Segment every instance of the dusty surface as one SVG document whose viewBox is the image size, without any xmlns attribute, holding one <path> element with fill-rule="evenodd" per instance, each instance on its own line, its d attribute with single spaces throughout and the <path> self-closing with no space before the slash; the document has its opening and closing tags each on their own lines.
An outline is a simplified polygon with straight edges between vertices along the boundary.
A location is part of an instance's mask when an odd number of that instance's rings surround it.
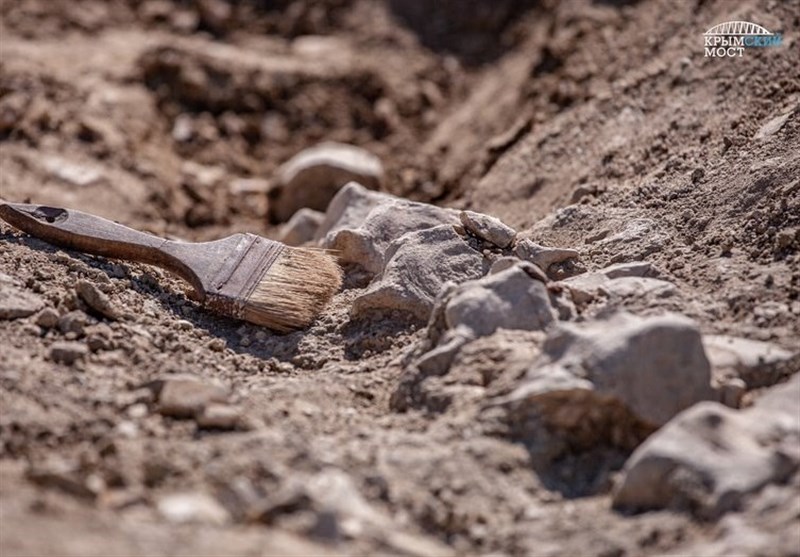
<svg viewBox="0 0 800 557">
<path fill-rule="evenodd" d="M 0 198 L 80 208 L 164 236 L 203 240 L 242 230 L 277 238 L 280 230 L 269 219 L 269 189 L 279 166 L 301 150 L 327 140 L 359 145 L 380 158 L 386 171 L 381 190 L 417 201 L 493 215 L 538 244 L 574 249 L 590 273 L 619 262 L 649 261 L 676 294 L 627 298 L 626 309 L 646 316 L 668 310 L 693 318 L 702 333 L 768 341 L 788 355 L 800 350 L 800 75 L 797 64 L 800 1 L 495 2 L 359 0 L 227 2 L 5 0 L 0 31 Z M 398 310 L 350 313 L 369 281 L 350 265 L 345 288 L 311 329 L 283 336 L 209 314 L 185 297 L 183 284 L 156 269 L 61 251 L 0 225 L 0 525 L 2 555 L 280 555 L 375 554 L 614 555 L 697 554 L 800 555 L 800 476 L 794 468 L 748 495 L 724 517 L 707 518 L 681 507 L 635 514 L 612 509 L 612 490 L 632 449 L 653 431 L 618 408 L 631 440 L 621 443 L 567 442 L 555 461 L 541 458 L 527 428 L 494 411 L 491 401 L 512 391 L 542 349 L 544 332 L 501 329 L 465 345 L 442 377 L 421 377 L 412 364 L 437 333 L 419 315 Z M 782 48 L 753 49 L 737 60 L 703 58 L 702 32 L 718 22 L 749 19 L 785 36 Z M 799 370 L 795 359 L 770 380 L 744 381 L 744 406 Z M 591 320 L 604 311 L 590 304 L 569 319 Z M 97 290 L 110 306 L 98 310 Z"/>
</svg>

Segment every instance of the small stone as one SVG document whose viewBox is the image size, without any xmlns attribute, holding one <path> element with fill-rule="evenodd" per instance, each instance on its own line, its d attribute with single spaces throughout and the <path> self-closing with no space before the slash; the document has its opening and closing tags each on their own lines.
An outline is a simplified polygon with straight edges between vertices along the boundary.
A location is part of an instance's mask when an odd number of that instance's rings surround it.
<svg viewBox="0 0 800 557">
<path fill-rule="evenodd" d="M 81 310 L 74 310 L 60 317 L 58 321 L 58 328 L 64 335 L 71 334 L 76 338 L 84 335 L 86 324 L 87 326 L 87 316 Z"/>
<path fill-rule="evenodd" d="M 93 500 L 97 493 L 89 487 L 79 468 L 76 464 L 63 460 L 49 460 L 42 463 L 36 462 L 30 466 L 26 472 L 26 478 L 33 483 L 42 487 L 55 488 L 75 496 Z"/>
<path fill-rule="evenodd" d="M 718 398 L 719 402 L 731 408 L 739 408 L 743 397 L 747 389 L 746 383 L 742 380 L 738 378 L 732 378 L 725 381 L 717 387 Z"/>
<path fill-rule="evenodd" d="M 80 360 L 82 360 L 87 356 L 89 351 L 86 345 L 80 342 L 64 341 L 55 342 L 51 347 L 50 352 L 50 359 L 55 362 L 67 365 L 71 365 Z"/>
<path fill-rule="evenodd" d="M 9 283 L 0 283 L 0 320 L 6 319 L 9 320 L 30 316 L 38 311 L 44 306 L 44 302 L 39 296 L 16 287 Z"/>
<path fill-rule="evenodd" d="M 102 335 L 94 333 L 87 336 L 86 341 L 87 346 L 91 352 L 96 352 L 104 350 L 108 350 L 112 347 L 108 339 Z"/>
<path fill-rule="evenodd" d="M 380 159 L 361 148 L 339 143 L 327 142 L 303 151 L 288 161 L 278 169 L 278 183 L 270 192 L 269 214 L 272 222 L 286 222 L 295 212 L 304 207 L 320 211 L 325 210 L 333 197 L 348 182 L 355 181 L 370 189 L 377 189 L 383 178 L 383 168 Z"/>
<path fill-rule="evenodd" d="M 195 418 L 197 424 L 200 428 L 207 429 L 234 430 L 240 425 L 240 411 L 234 407 L 222 404 L 210 404 L 203 409 Z"/>
<path fill-rule="evenodd" d="M 506 248 L 510 246 L 516 237 L 516 231 L 495 217 L 470 211 L 462 211 L 459 216 L 462 224 L 464 228 L 476 236 L 501 248 Z"/>
<path fill-rule="evenodd" d="M 194 326 L 190 321 L 184 320 L 179 320 L 175 321 L 174 325 L 178 330 L 183 331 L 187 331 L 191 330 L 195 327 Z"/>
<path fill-rule="evenodd" d="M 292 246 L 299 246 L 304 244 L 313 240 L 319 228 L 325 217 L 325 213 L 306 208 L 302 208 L 294 214 L 282 228 L 279 240 L 285 244 Z"/>
<path fill-rule="evenodd" d="M 68 160 L 64 158 L 56 156 L 49 156 L 42 159 L 41 163 L 45 171 L 59 179 L 68 183 L 74 186 L 85 187 L 97 184 L 105 180 L 103 172 L 98 168 L 86 164 Z"/>
<path fill-rule="evenodd" d="M 225 350 L 226 346 L 226 342 L 221 338 L 214 338 L 207 344 L 209 349 L 215 352 L 221 352 Z"/>
<path fill-rule="evenodd" d="M 723 335 L 705 335 L 702 340 L 716 377 L 722 378 L 731 377 L 741 378 L 749 389 L 774 385 L 800 370 L 800 353 L 793 353 L 778 346 L 770 343 L 742 338 Z"/>
<path fill-rule="evenodd" d="M 35 323 L 40 327 L 44 329 L 51 329 L 57 326 L 59 318 L 58 312 L 54 309 L 48 307 L 41 310 L 35 319 Z"/>
<path fill-rule="evenodd" d="M 515 254 L 521 259 L 534 263 L 547 273 L 551 265 L 561 263 L 579 258 L 579 253 L 573 249 L 555 248 L 542 246 L 529 239 L 523 239 L 518 241 L 515 247 Z"/>
<path fill-rule="evenodd" d="M 99 314 L 115 321 L 119 316 L 119 312 L 113 305 L 107 295 L 90 282 L 85 280 L 79 280 L 75 286 L 76 292 L 85 303 L 92 309 Z"/>
<path fill-rule="evenodd" d="M 160 514 L 168 521 L 175 524 L 196 523 L 203 523 L 217 525 L 223 525 L 229 522 L 230 518 L 228 511 L 210 495 L 203 493 L 177 493 L 162 497 L 158 501 L 156 506 Z"/>
<path fill-rule="evenodd" d="M 754 137 L 757 140 L 764 140 L 778 132 L 785 125 L 792 113 L 792 110 L 785 113 L 777 116 L 776 116 L 764 124 L 757 132 Z"/>
<path fill-rule="evenodd" d="M 200 414 L 207 405 L 216 402 L 225 403 L 228 397 L 228 390 L 220 385 L 202 381 L 201 379 L 190 376 L 181 375 L 171 377 L 155 382 L 154 386 L 161 382 L 161 386 L 158 398 L 158 412 L 163 415 L 178 418 L 192 418 Z"/>
</svg>

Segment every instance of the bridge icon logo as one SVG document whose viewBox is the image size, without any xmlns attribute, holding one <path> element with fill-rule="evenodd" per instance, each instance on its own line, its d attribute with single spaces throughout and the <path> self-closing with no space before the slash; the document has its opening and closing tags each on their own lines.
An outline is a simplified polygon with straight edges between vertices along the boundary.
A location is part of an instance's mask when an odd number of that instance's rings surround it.
<svg viewBox="0 0 800 557">
<path fill-rule="evenodd" d="M 704 49 L 705 57 L 741 57 L 747 48 L 776 47 L 782 45 L 782 34 L 773 33 L 762 26 L 751 22 L 743 21 L 727 21 L 713 26 L 704 33 Z"/>
</svg>

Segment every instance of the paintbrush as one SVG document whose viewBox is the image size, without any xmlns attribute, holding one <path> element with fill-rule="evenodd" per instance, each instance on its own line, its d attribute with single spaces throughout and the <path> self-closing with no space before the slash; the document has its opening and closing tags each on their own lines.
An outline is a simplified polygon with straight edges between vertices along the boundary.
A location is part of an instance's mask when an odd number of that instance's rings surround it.
<svg viewBox="0 0 800 557">
<path fill-rule="evenodd" d="M 206 307 L 218 313 L 244 320 L 282 332 L 303 328 L 312 322 L 341 286 L 341 270 L 331 255 L 322 250 L 295 248 L 248 233 L 240 233 L 216 241 L 197 243 L 172 241 L 132 229 L 102 218 L 78 211 L 54 207 L 0 202 L 0 218 L 19 229 L 54 245 L 96 255 L 154 265 L 176 274 L 191 284 L 197 299 Z"/>
</svg>

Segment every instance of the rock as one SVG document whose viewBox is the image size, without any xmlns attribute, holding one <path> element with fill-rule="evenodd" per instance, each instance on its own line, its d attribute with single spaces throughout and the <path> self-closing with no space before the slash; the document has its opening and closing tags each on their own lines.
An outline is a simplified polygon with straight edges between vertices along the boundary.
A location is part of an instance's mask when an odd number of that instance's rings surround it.
<svg viewBox="0 0 800 557">
<path fill-rule="evenodd" d="M 59 318 L 58 312 L 52 308 L 46 307 L 39 312 L 35 319 L 35 324 L 44 329 L 51 329 L 57 326 Z"/>
<path fill-rule="evenodd" d="M 0 282 L 0 320 L 10 320 L 29 316 L 40 310 L 44 305 L 43 300 L 38 296 L 25 290 L 16 287 L 9 282 Z"/>
<path fill-rule="evenodd" d="M 119 311 L 111 302 L 108 296 L 89 281 L 83 280 L 79 280 L 75 286 L 76 291 L 79 296 L 88 306 L 99 314 L 108 318 L 108 319 L 115 320 L 119 318 Z"/>
<path fill-rule="evenodd" d="M 475 334 L 469 327 L 463 326 L 446 331 L 441 337 L 437 346 L 420 356 L 415 363 L 418 369 L 423 373 L 427 375 L 442 375 L 449 369 L 455 357 L 463 346 L 475 339 Z"/>
<path fill-rule="evenodd" d="M 285 222 L 297 211 L 304 207 L 321 211 L 325 210 L 331 200 L 342 187 L 349 182 L 355 181 L 370 189 L 377 189 L 383 178 L 383 167 L 379 158 L 360 148 L 340 143 L 328 142 L 304 150 L 288 161 L 278 169 L 278 183 L 270 192 L 269 214 L 272 222 Z"/>
<path fill-rule="evenodd" d="M 515 389 L 509 400 L 534 405 L 556 426 L 574 424 L 558 424 L 562 417 L 561 406 L 571 405 L 570 420 L 596 411 L 603 402 L 614 401 L 626 408 L 642 423 L 655 427 L 663 425 L 679 412 L 697 402 L 714 397 L 710 385 L 710 367 L 704 352 L 700 334 L 692 320 L 676 314 L 642 318 L 625 313 L 617 313 L 608 319 L 595 321 L 581 325 L 563 323 L 548 337 L 544 349 L 544 358 L 531 368 L 519 387 Z"/>
<path fill-rule="evenodd" d="M 655 277 L 657 273 L 650 262 L 642 261 L 633 261 L 614 264 L 601 270 L 600 273 L 610 279 L 614 279 L 624 277 Z"/>
<path fill-rule="evenodd" d="M 738 412 L 715 402 L 702 402 L 683 412 L 651 437 L 634 452 L 625 465 L 623 478 L 614 494 L 614 506 L 619 509 L 640 510 L 670 508 L 690 511 L 700 517 L 715 519 L 727 512 L 738 508 L 744 497 L 761 489 L 768 484 L 783 482 L 800 467 L 800 415 L 797 410 L 800 393 L 800 375 L 791 381 L 771 390 L 751 408 Z"/>
<path fill-rule="evenodd" d="M 58 329 L 64 334 L 72 334 L 77 337 L 83 336 L 88 322 L 86 314 L 79 310 L 75 310 L 62 315 L 58 320 Z"/>
<path fill-rule="evenodd" d="M 49 355 L 51 360 L 57 363 L 61 363 L 67 365 L 71 365 L 80 360 L 82 360 L 88 355 L 89 351 L 88 347 L 83 343 L 71 341 L 58 341 L 51 346 Z"/>
<path fill-rule="evenodd" d="M 721 378 L 737 377 L 744 381 L 746 387 L 750 389 L 774 385 L 794 373 L 800 372 L 800 353 L 794 354 L 775 345 L 770 343 L 722 335 L 704 335 L 703 342 L 716 377 Z"/>
<path fill-rule="evenodd" d="M 546 247 L 538 244 L 529 239 L 522 239 L 517 242 L 514 252 L 519 258 L 533 263 L 538 266 L 550 276 L 551 272 L 550 267 L 557 264 L 562 264 L 579 258 L 579 254 L 576 250 L 570 249 Z"/>
<path fill-rule="evenodd" d="M 461 222 L 465 229 L 477 237 L 495 245 L 501 248 L 506 248 L 510 246 L 516 237 L 516 231 L 503 223 L 497 218 L 482 214 L 470 211 L 462 211 L 459 216 Z"/>
<path fill-rule="evenodd" d="M 499 328 L 526 330 L 542 330 L 556 319 L 556 314 L 550 303 L 547 287 L 544 283 L 530 276 L 522 264 L 488 276 L 461 284 L 450 297 L 445 310 L 445 320 L 448 328 L 464 327 L 472 331 L 475 336 L 488 336 Z"/>
<path fill-rule="evenodd" d="M 661 251 L 671 238 L 664 230 L 657 220 L 646 218 L 620 221 L 621 227 L 616 233 L 606 235 L 600 240 L 594 243 L 594 250 L 603 249 L 608 252 L 627 253 L 631 256 L 642 257 Z M 629 246 L 635 246 L 635 250 L 631 254 Z"/>
<path fill-rule="evenodd" d="M 761 126 L 754 136 L 754 139 L 759 140 L 763 140 L 775 134 L 785 125 L 789 118 L 797 110 L 796 108 L 783 114 L 776 116 Z"/>
<path fill-rule="evenodd" d="M 201 414 L 208 405 L 216 402 L 223 403 L 227 401 L 229 390 L 219 385 L 204 381 L 199 378 L 187 375 L 170 376 L 149 385 L 158 391 L 158 412 L 163 415 L 178 418 L 192 418 Z"/>
<path fill-rule="evenodd" d="M 85 187 L 101 183 L 106 180 L 105 176 L 99 168 L 85 164 L 72 161 L 56 156 L 48 156 L 41 159 L 41 164 L 44 170 L 55 177 L 68 183 L 74 186 Z"/>
<path fill-rule="evenodd" d="M 26 471 L 26 478 L 33 483 L 42 487 L 58 489 L 75 496 L 92 500 L 97 494 L 97 490 L 92 489 L 94 482 L 89 482 L 76 463 L 60 460 L 47 460 L 43 462 L 33 462 Z"/>
<path fill-rule="evenodd" d="M 386 194 L 370 191 L 356 183 L 348 183 L 331 201 L 324 220 L 317 233 L 322 248 L 337 250 L 340 262 L 357 264 L 375 275 L 384 269 L 384 261 L 390 259 L 385 253 L 388 246 L 406 233 L 428 229 L 445 224 L 455 225 L 459 223 L 457 212 L 427 204 L 409 201 Z"/>
<path fill-rule="evenodd" d="M 196 422 L 200 428 L 207 429 L 232 430 L 237 428 L 240 423 L 240 411 L 234 407 L 222 404 L 209 404 L 203 408 L 195 418 Z"/>
<path fill-rule="evenodd" d="M 211 496 L 204 493 L 176 493 L 160 498 L 157 503 L 157 508 L 160 514 L 169 522 L 178 524 L 193 523 L 203 523 L 217 525 L 224 525 L 231 519 L 226 509 Z"/>
<path fill-rule="evenodd" d="M 317 231 L 325 218 L 325 214 L 321 212 L 306 208 L 302 208 L 293 215 L 286 224 L 282 227 L 280 235 L 280 241 L 290 246 L 299 246 L 311 241 L 315 238 Z"/>
<path fill-rule="evenodd" d="M 564 279 L 561 283 L 567 287 L 575 304 L 584 305 L 600 297 L 619 299 L 641 297 L 654 297 L 658 298 L 671 296 L 675 294 L 677 290 L 673 284 L 666 281 L 645 276 L 655 273 L 649 263 L 640 262 L 613 265 L 599 271 L 582 274 Z"/>
<path fill-rule="evenodd" d="M 471 248 L 450 224 L 404 234 L 385 249 L 387 262 L 381 274 L 373 280 L 364 293 L 353 301 L 352 313 L 356 317 L 368 311 L 378 309 L 398 310 L 409 313 L 419 319 L 428 320 L 435 297 L 446 281 L 459 283 L 482 276 L 488 271 L 488 264 L 481 254 Z"/>
</svg>

